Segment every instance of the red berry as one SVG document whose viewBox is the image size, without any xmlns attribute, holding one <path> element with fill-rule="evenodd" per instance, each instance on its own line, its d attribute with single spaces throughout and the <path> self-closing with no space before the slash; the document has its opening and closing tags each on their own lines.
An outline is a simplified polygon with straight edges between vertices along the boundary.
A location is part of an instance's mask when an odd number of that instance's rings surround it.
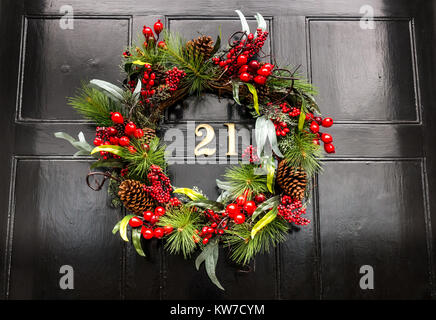
<svg viewBox="0 0 436 320">
<path fill-rule="evenodd" d="M 162 238 L 164 234 L 164 229 L 160 227 L 159 227 L 155 229 L 154 229 L 153 233 L 154 237 L 156 237 L 158 239 Z"/>
<path fill-rule="evenodd" d="M 272 70 L 274 67 L 275 66 L 269 63 L 265 63 L 263 66 L 263 68 L 267 68 L 269 71 L 273 71 Z"/>
<path fill-rule="evenodd" d="M 141 231 L 142 234 L 144 238 L 148 240 L 149 239 L 153 238 L 153 230 L 149 228 L 145 228 L 143 227 Z"/>
<path fill-rule="evenodd" d="M 119 143 L 119 138 L 115 136 L 114 137 L 110 137 L 109 140 L 111 145 L 118 145 Z"/>
<path fill-rule="evenodd" d="M 135 146 L 130 146 L 132 145 L 128 146 L 128 148 L 129 152 L 133 154 L 137 152 L 137 150 L 133 147 Z"/>
<path fill-rule="evenodd" d="M 331 143 L 327 143 L 329 144 L 325 144 L 324 147 L 325 151 L 328 153 L 335 153 L 335 148 L 333 144 Z"/>
<path fill-rule="evenodd" d="M 259 75 L 254 78 L 254 82 L 260 85 L 264 85 L 265 84 L 267 79 L 265 79 L 267 78 L 261 75 Z"/>
<path fill-rule="evenodd" d="M 120 138 L 119 141 L 119 145 L 124 147 L 129 145 L 130 143 L 130 141 L 128 137 L 124 136 Z"/>
<path fill-rule="evenodd" d="M 310 130 L 314 133 L 320 132 L 319 131 L 319 127 L 318 123 L 317 123 L 314 121 L 313 121 L 310 126 Z"/>
<path fill-rule="evenodd" d="M 158 206 L 157 208 L 156 206 L 154 213 L 159 216 L 163 216 L 164 215 L 166 211 L 165 208 L 164 208 L 160 206 Z"/>
<path fill-rule="evenodd" d="M 331 135 L 327 133 L 323 133 L 321 137 L 321 139 L 324 143 L 328 143 L 327 144 L 332 142 L 333 140 L 332 136 Z"/>
<path fill-rule="evenodd" d="M 247 36 L 247 38 L 250 42 L 251 41 L 254 39 L 254 35 L 251 33 L 250 32 Z"/>
<path fill-rule="evenodd" d="M 144 143 L 142 146 L 142 147 L 147 153 L 150 149 L 149 145 Z"/>
<path fill-rule="evenodd" d="M 313 143 L 317 145 L 320 145 L 319 139 L 315 139 L 317 138 L 313 139 Z"/>
<path fill-rule="evenodd" d="M 239 207 L 243 207 L 246 201 L 246 197 L 242 195 L 241 195 L 237 197 L 236 202 Z"/>
<path fill-rule="evenodd" d="M 154 214 L 152 211 L 145 211 L 143 214 L 144 219 L 147 221 L 151 221 L 152 218 Z"/>
<path fill-rule="evenodd" d="M 253 60 L 249 62 L 249 67 L 254 70 L 257 70 L 260 66 L 260 65 L 259 61 L 255 60 Z"/>
<path fill-rule="evenodd" d="M 153 32 L 151 28 L 144 26 L 143 28 L 143 32 L 144 36 L 148 38 L 149 37 L 153 37 Z"/>
<path fill-rule="evenodd" d="M 159 35 L 161 31 L 162 31 L 164 26 L 163 25 L 160 20 L 159 18 L 156 23 L 154 25 L 154 30 L 157 35 Z"/>
<path fill-rule="evenodd" d="M 122 117 L 121 113 L 117 112 L 113 112 L 111 116 L 111 119 L 114 123 L 119 124 L 123 124 L 124 122 L 123 115 Z"/>
<path fill-rule="evenodd" d="M 246 72 L 244 72 L 240 74 L 240 80 L 244 82 L 248 82 L 250 79 L 250 75 Z"/>
<path fill-rule="evenodd" d="M 236 214 L 239 213 L 239 210 L 236 204 L 228 204 L 226 208 L 226 212 L 231 216 Z"/>
<path fill-rule="evenodd" d="M 248 60 L 247 56 L 243 55 L 239 55 L 237 59 L 237 63 L 238 65 L 242 65 L 246 64 Z"/>
<path fill-rule="evenodd" d="M 238 73 L 240 74 L 248 71 L 249 67 L 248 65 L 244 65 L 240 67 Z"/>
<path fill-rule="evenodd" d="M 115 127 L 110 127 L 106 129 L 108 130 L 107 131 L 110 136 L 113 136 L 117 134 L 117 129 L 113 128 Z"/>
<path fill-rule="evenodd" d="M 165 225 L 167 226 L 164 226 L 164 232 L 165 234 L 169 234 L 173 232 L 173 227 L 169 225 Z"/>
<path fill-rule="evenodd" d="M 134 133 L 134 135 L 133 133 L 134 137 L 138 139 L 143 137 L 144 133 L 142 129 L 141 128 L 137 128 Z"/>
<path fill-rule="evenodd" d="M 155 216 L 154 214 L 151 218 L 151 221 L 149 221 L 153 224 L 154 224 L 159 221 L 159 216 L 155 214 Z"/>
<path fill-rule="evenodd" d="M 262 193 L 259 194 L 258 193 L 255 197 L 255 201 L 258 203 L 261 203 L 265 201 L 266 200 L 266 196 Z"/>
<path fill-rule="evenodd" d="M 320 117 L 315 117 L 314 119 L 320 126 L 322 123 L 323 119 Z"/>
<path fill-rule="evenodd" d="M 327 127 L 331 127 L 333 124 L 333 119 L 331 118 L 324 118 L 322 121 L 322 126 Z"/>
<path fill-rule="evenodd" d="M 237 224 L 242 224 L 245 220 L 245 215 L 241 214 L 236 214 L 234 218 L 234 222 Z"/>
<path fill-rule="evenodd" d="M 208 238 L 204 238 L 202 242 L 205 246 L 209 241 L 209 239 Z"/>
<path fill-rule="evenodd" d="M 128 122 L 125 127 L 125 133 L 130 136 L 134 134 L 136 129 L 136 125 L 132 122 Z"/>
<path fill-rule="evenodd" d="M 162 49 L 166 49 L 167 47 L 165 41 L 159 41 L 158 44 L 158 48 Z"/>
<path fill-rule="evenodd" d="M 132 217 L 129 221 L 129 225 L 132 227 L 138 227 L 142 225 L 143 224 L 142 220 L 137 217 Z"/>
<path fill-rule="evenodd" d="M 271 74 L 271 70 L 267 68 L 263 67 L 261 68 L 258 70 L 257 69 L 257 74 L 265 77 L 269 76 Z"/>
<path fill-rule="evenodd" d="M 251 216 L 254 212 L 256 209 L 257 208 L 255 202 L 253 201 L 247 201 L 244 206 L 244 210 L 248 213 L 247 214 Z"/>
<path fill-rule="evenodd" d="M 95 141 L 93 142 L 95 146 L 99 146 L 103 144 L 103 140 L 101 138 L 97 137 L 93 140 Z"/>
</svg>

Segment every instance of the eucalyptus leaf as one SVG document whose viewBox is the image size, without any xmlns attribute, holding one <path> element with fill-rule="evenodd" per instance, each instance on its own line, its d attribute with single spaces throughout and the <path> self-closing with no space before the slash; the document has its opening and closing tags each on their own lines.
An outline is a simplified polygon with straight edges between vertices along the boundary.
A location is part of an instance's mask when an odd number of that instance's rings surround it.
<svg viewBox="0 0 436 320">
<path fill-rule="evenodd" d="M 133 93 L 133 98 L 135 99 L 135 103 L 137 103 L 139 100 L 139 98 L 142 87 L 141 81 L 138 78 L 137 84 Z"/>
<path fill-rule="evenodd" d="M 254 220 L 262 213 L 278 205 L 280 196 L 278 195 L 268 199 L 259 205 L 252 215 L 252 220 Z"/>
<path fill-rule="evenodd" d="M 197 200 L 195 201 L 190 201 L 185 205 L 189 207 L 194 206 L 206 209 L 211 209 L 215 211 L 223 210 L 224 206 L 222 203 L 216 201 L 210 200 Z"/>
<path fill-rule="evenodd" d="M 231 183 L 228 181 L 222 181 L 218 179 L 216 179 L 216 183 L 218 187 L 219 188 L 223 190 L 227 190 L 225 191 L 231 190 L 232 186 L 231 188 Z"/>
<path fill-rule="evenodd" d="M 240 83 L 236 81 L 232 81 L 233 94 L 233 98 L 235 102 L 239 105 L 241 105 L 239 98 L 239 89 Z"/>
<path fill-rule="evenodd" d="M 203 250 L 196 259 L 195 262 L 195 266 L 197 270 L 198 271 L 201 265 L 206 259 L 208 255 L 212 255 L 213 254 L 212 249 L 213 251 L 213 246 L 215 242 L 214 240 L 207 245 L 205 246 Z"/>
<path fill-rule="evenodd" d="M 217 243 L 215 243 L 212 249 L 212 254 L 207 256 L 205 261 L 205 265 L 206 271 L 211 281 L 220 289 L 224 291 L 225 290 L 220 283 L 216 276 L 216 267 L 218 259 L 219 252 L 219 248 Z"/>
<path fill-rule="evenodd" d="M 255 135 L 257 151 L 258 156 L 261 157 L 262 152 L 264 148 L 268 135 L 267 128 L 267 121 L 268 121 L 265 116 L 264 116 L 257 118 L 255 126 Z"/>
<path fill-rule="evenodd" d="M 55 137 L 66 140 L 72 144 L 75 148 L 79 150 L 79 152 L 74 153 L 74 156 L 85 155 L 90 155 L 92 148 L 86 141 L 83 132 L 80 132 L 78 135 L 79 140 L 77 140 L 68 134 L 63 132 L 57 132 L 53 134 L 55 135 Z"/>
<path fill-rule="evenodd" d="M 271 120 L 267 119 L 266 126 L 268 128 L 266 128 L 269 140 L 271 144 L 272 149 L 276 155 L 282 158 L 284 157 L 280 150 L 279 150 L 276 132 L 274 125 L 274 124 Z"/>
<path fill-rule="evenodd" d="M 265 31 L 267 27 L 266 22 L 263 17 L 260 13 L 256 13 L 255 17 L 257 21 L 258 25 L 257 28 L 263 30 L 261 31 Z"/>
<path fill-rule="evenodd" d="M 132 231 L 132 241 L 135 249 L 138 254 L 145 257 L 146 256 L 142 248 L 141 241 L 141 235 L 140 228 L 133 228 Z"/>
<path fill-rule="evenodd" d="M 264 217 L 257 222 L 251 231 L 251 238 L 253 239 L 258 232 L 271 222 L 277 217 L 277 212 L 278 214 L 277 208 L 274 208 L 268 212 Z"/>
<path fill-rule="evenodd" d="M 235 11 L 238 15 L 240 19 L 242 28 L 242 31 L 247 33 L 248 35 L 250 32 L 249 26 L 245 17 L 241 11 L 239 10 L 235 10 Z"/>
<path fill-rule="evenodd" d="M 99 89 L 102 89 L 105 94 L 109 97 L 117 101 L 122 101 L 124 100 L 123 95 L 124 91 L 120 88 L 108 82 L 102 80 L 94 79 L 90 81 L 91 86 L 95 87 Z"/>
<path fill-rule="evenodd" d="M 128 238 L 127 237 L 127 227 L 128 223 L 133 216 L 134 218 L 134 215 L 130 214 L 131 215 L 127 215 L 121 220 L 120 225 L 120 235 L 123 240 L 127 242 L 129 242 Z"/>
</svg>

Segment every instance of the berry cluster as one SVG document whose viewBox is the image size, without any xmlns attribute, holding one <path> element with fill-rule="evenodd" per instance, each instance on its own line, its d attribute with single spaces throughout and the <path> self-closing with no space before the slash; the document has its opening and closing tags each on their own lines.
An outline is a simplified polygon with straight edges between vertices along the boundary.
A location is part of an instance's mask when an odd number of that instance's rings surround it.
<svg viewBox="0 0 436 320">
<path fill-rule="evenodd" d="M 320 126 L 327 127 L 331 127 L 333 124 L 333 120 L 332 118 L 328 118 L 314 117 L 313 120 L 310 125 L 310 129 L 312 133 L 316 134 L 317 138 L 313 140 L 315 144 L 320 145 L 319 138 L 324 144 L 324 148 L 327 153 L 335 153 L 335 148 L 333 144 L 332 143 L 333 139 L 331 135 L 327 133 L 321 133 L 320 130 Z"/>
<path fill-rule="evenodd" d="M 249 145 L 244 151 L 242 155 L 242 159 L 249 159 L 247 160 L 251 163 L 258 163 L 260 160 L 258 156 L 257 155 L 257 148 L 252 146 L 253 145 Z"/>
<path fill-rule="evenodd" d="M 233 220 L 235 224 L 240 224 L 244 223 L 246 219 L 246 215 L 251 216 L 257 208 L 256 203 L 253 201 L 247 201 L 247 196 L 245 195 L 241 195 L 236 198 L 236 203 L 232 203 L 228 205 L 227 204 L 225 215 L 228 215 L 229 218 Z"/>
<path fill-rule="evenodd" d="M 173 230 L 173 226 L 156 227 L 156 223 L 159 221 L 160 217 L 164 215 L 166 212 L 165 208 L 161 207 L 156 207 L 154 212 L 150 211 L 145 211 L 142 218 L 138 216 L 133 217 L 129 220 L 129 224 L 132 228 L 136 228 L 141 227 L 141 232 L 142 236 L 146 239 L 152 239 L 153 237 L 159 239 L 166 235 L 170 234 Z"/>
<path fill-rule="evenodd" d="M 164 174 L 159 166 L 153 165 L 150 167 L 150 171 L 147 177 L 151 183 L 151 186 L 144 186 L 144 190 L 149 193 L 151 197 L 161 204 L 165 204 L 169 202 L 171 198 L 172 186 L 169 178 Z"/>
<path fill-rule="evenodd" d="M 148 43 L 150 40 L 153 41 L 153 44 L 156 40 L 153 31 L 151 28 L 144 25 L 143 28 L 143 34 L 146 40 L 146 41 L 144 44 L 145 47 L 147 47 Z M 164 27 L 160 20 L 161 19 L 158 19 L 153 26 L 154 32 L 156 33 L 157 37 L 158 39 L 160 34 Z"/>
<path fill-rule="evenodd" d="M 111 112 L 111 118 L 115 126 L 109 127 L 97 127 L 96 132 L 96 137 L 93 142 L 95 146 L 108 145 L 119 145 L 124 147 L 128 147 L 130 152 L 136 152 L 133 146 L 130 145 L 130 137 L 134 137 L 138 139 L 142 138 L 144 134 L 142 129 L 136 127 L 134 123 L 130 121 L 124 124 L 124 120 L 122 115 L 118 112 Z M 109 157 L 118 158 L 118 156 L 102 151 L 100 153 L 105 161 Z"/>
<path fill-rule="evenodd" d="M 204 212 L 204 215 L 208 218 L 209 222 L 204 226 L 202 227 L 201 231 L 196 230 L 193 238 L 196 243 L 200 241 L 200 238 L 203 238 L 202 243 L 206 245 L 215 233 L 218 237 L 219 236 L 224 234 L 224 230 L 228 230 L 227 219 L 219 214 L 210 209 L 209 209 Z"/>
<path fill-rule="evenodd" d="M 257 60 L 253 60 L 246 64 L 242 65 L 238 71 L 239 75 L 239 79 L 244 82 L 249 82 L 253 81 L 259 85 L 265 85 L 267 78 L 271 75 L 274 65 L 268 63 L 260 64 Z"/>
<path fill-rule="evenodd" d="M 174 197 L 170 199 L 170 202 L 171 206 L 176 207 L 181 206 L 182 203 L 181 202 L 177 197 Z"/>
<path fill-rule="evenodd" d="M 293 200 L 290 196 L 284 195 L 281 200 L 281 202 L 278 207 L 278 215 L 290 223 L 293 223 L 297 225 L 306 225 L 310 223 L 310 220 L 300 216 L 306 213 L 306 208 L 303 208 L 302 202 L 299 200 Z"/>
<path fill-rule="evenodd" d="M 253 80 L 248 72 L 249 64 L 247 65 L 248 61 L 260 51 L 263 46 L 268 35 L 268 32 L 257 28 L 257 35 L 256 39 L 252 33 L 249 34 L 241 40 L 233 42 L 233 47 L 228 51 L 227 55 L 213 58 L 213 62 L 223 68 L 227 74 L 234 75 L 242 66 L 246 65 L 246 69 L 245 72 L 239 72 L 241 80 L 247 82 Z M 261 67 L 258 61 L 252 60 L 254 61 L 251 68 L 255 73 Z M 259 79 L 254 81 L 259 84 L 264 84 L 266 81 L 262 83 L 262 77 L 266 76 L 258 73 L 258 76 L 254 77 Z"/>
<path fill-rule="evenodd" d="M 276 135 L 279 136 L 283 136 L 283 137 L 287 135 L 290 131 L 290 130 L 288 127 L 286 122 L 282 121 L 272 121 L 274 122 L 274 126 L 276 131 Z"/>
<path fill-rule="evenodd" d="M 167 71 L 165 81 L 170 91 L 174 91 L 177 90 L 181 79 L 186 76 L 186 73 L 182 70 L 181 70 L 176 67 L 172 69 Z"/>
<path fill-rule="evenodd" d="M 145 68 L 141 82 L 142 81 L 143 86 L 141 90 L 141 94 L 143 98 L 144 98 L 146 103 L 150 103 L 150 102 L 149 98 L 153 96 L 156 92 L 157 91 L 151 87 L 153 87 L 157 85 L 157 84 L 155 80 L 156 79 L 156 75 L 152 70 L 150 64 L 145 64 L 144 67 Z"/>
</svg>

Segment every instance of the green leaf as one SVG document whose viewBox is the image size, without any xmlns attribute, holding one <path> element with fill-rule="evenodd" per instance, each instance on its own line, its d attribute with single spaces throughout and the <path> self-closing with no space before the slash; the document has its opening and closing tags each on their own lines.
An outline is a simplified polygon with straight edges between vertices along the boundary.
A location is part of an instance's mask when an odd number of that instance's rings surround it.
<svg viewBox="0 0 436 320">
<path fill-rule="evenodd" d="M 238 15 L 240 19 L 242 28 L 242 31 L 247 33 L 247 36 L 250 32 L 250 30 L 246 19 L 242 12 L 239 10 L 235 10 L 235 11 Z"/>
<path fill-rule="evenodd" d="M 187 203 L 186 206 L 190 207 L 194 206 L 206 209 L 211 209 L 215 211 L 218 211 L 224 209 L 224 205 L 221 203 L 216 201 L 210 200 L 195 200 L 197 201 L 192 201 Z"/>
<path fill-rule="evenodd" d="M 239 105 L 241 105 L 239 98 L 239 89 L 240 83 L 236 81 L 232 81 L 233 94 L 233 98 L 235 102 Z"/>
<path fill-rule="evenodd" d="M 117 101 L 122 101 L 124 100 L 123 95 L 124 91 L 120 88 L 108 82 L 102 80 L 94 79 L 90 81 L 91 86 L 104 90 L 102 91 L 109 97 Z"/>
<path fill-rule="evenodd" d="M 273 184 L 274 182 L 274 178 L 276 167 L 275 162 L 273 157 L 271 157 L 265 162 L 265 166 L 267 171 L 267 184 L 268 190 L 272 193 L 274 193 L 274 188 Z"/>
<path fill-rule="evenodd" d="M 128 238 L 127 237 L 127 227 L 129 220 L 135 215 L 127 215 L 121 220 L 120 225 L 120 235 L 123 240 L 127 242 L 129 242 Z"/>
<path fill-rule="evenodd" d="M 227 191 L 232 189 L 231 183 L 228 181 L 222 181 L 218 179 L 216 179 L 216 183 L 218 187 L 219 188 L 223 190 L 226 190 Z"/>
<path fill-rule="evenodd" d="M 298 122 L 298 129 L 299 131 L 303 131 L 303 129 L 306 117 L 305 110 L 306 112 L 305 104 L 305 100 L 303 97 L 302 102 L 301 110 Z"/>
<path fill-rule="evenodd" d="M 207 198 L 200 193 L 193 190 L 189 188 L 178 188 L 174 190 L 173 193 L 178 193 L 183 194 L 190 198 L 190 199 L 195 201 L 198 200 L 208 200 Z"/>
<path fill-rule="evenodd" d="M 252 220 L 256 219 L 259 214 L 263 213 L 263 212 L 272 208 L 275 206 L 277 206 L 279 201 L 280 196 L 278 195 L 268 199 L 259 205 L 252 215 Z"/>
<path fill-rule="evenodd" d="M 108 168 L 121 168 L 124 166 L 123 163 L 116 159 L 110 159 L 106 160 L 99 160 L 93 163 L 90 168 L 92 169 L 97 168 L 103 167 Z"/>
<path fill-rule="evenodd" d="M 277 208 L 273 208 L 272 210 L 267 213 L 264 217 L 257 222 L 251 231 L 251 238 L 253 239 L 257 233 L 272 221 L 276 218 L 277 214 L 278 213 Z"/>
<path fill-rule="evenodd" d="M 252 93 L 253 97 L 253 101 L 254 105 L 253 106 L 259 116 L 260 114 L 259 110 L 258 97 L 257 92 L 255 86 L 249 83 L 246 83 L 247 86 L 250 92 Z"/>
<path fill-rule="evenodd" d="M 220 49 L 221 43 L 221 31 L 220 29 L 220 34 L 218 35 L 214 45 L 213 49 L 210 54 L 212 56 Z"/>
<path fill-rule="evenodd" d="M 124 148 L 119 146 L 113 145 L 102 145 L 104 146 L 99 146 L 94 148 L 91 152 L 91 154 L 94 154 L 101 151 L 108 152 L 123 157 L 125 150 Z"/>
<path fill-rule="evenodd" d="M 120 229 L 120 225 L 122 221 L 121 219 L 114 227 L 112 231 L 113 234 L 116 234 Z"/>
<path fill-rule="evenodd" d="M 132 231 L 132 241 L 136 251 L 137 251 L 138 254 L 145 257 L 145 254 L 142 248 L 141 243 L 141 235 L 140 228 L 133 228 Z"/>
<path fill-rule="evenodd" d="M 256 13 L 255 17 L 257 21 L 258 24 L 257 29 L 262 29 L 260 30 L 265 31 L 267 27 L 266 22 L 263 17 L 260 13 Z"/>
</svg>

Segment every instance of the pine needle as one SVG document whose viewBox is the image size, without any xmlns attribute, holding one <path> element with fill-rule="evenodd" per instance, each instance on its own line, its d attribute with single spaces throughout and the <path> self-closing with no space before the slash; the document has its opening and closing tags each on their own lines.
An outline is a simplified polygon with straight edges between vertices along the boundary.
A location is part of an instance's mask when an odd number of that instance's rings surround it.
<svg viewBox="0 0 436 320">
<path fill-rule="evenodd" d="M 268 193 L 267 182 L 267 176 L 258 174 L 256 170 L 257 166 L 253 164 L 239 164 L 241 165 L 230 167 L 232 168 L 227 169 L 224 175 L 225 179 L 225 184 L 227 184 L 229 189 L 227 190 L 229 193 L 231 198 L 234 199 L 243 194 L 248 190 L 253 194 L 264 193 Z"/>
</svg>

